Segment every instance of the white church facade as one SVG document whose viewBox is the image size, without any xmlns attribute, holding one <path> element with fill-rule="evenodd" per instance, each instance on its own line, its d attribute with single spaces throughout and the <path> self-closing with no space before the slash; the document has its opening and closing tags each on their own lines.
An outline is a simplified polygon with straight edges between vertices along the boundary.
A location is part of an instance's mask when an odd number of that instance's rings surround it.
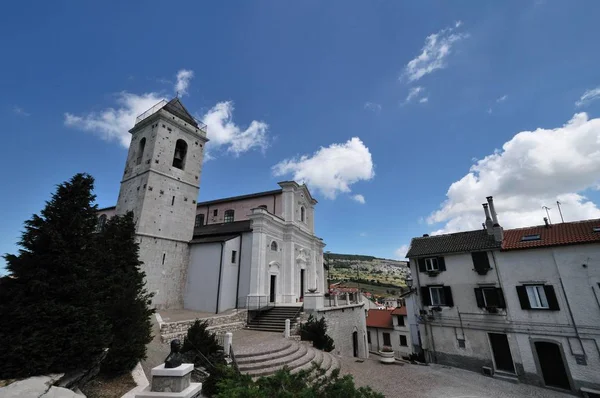
<svg viewBox="0 0 600 398">
<path fill-rule="evenodd" d="M 199 203 L 198 199 L 207 128 L 194 119 L 177 97 L 169 102 L 163 101 L 138 117 L 131 131 L 132 137 L 117 205 L 99 210 L 99 227 L 113 215 L 133 211 L 136 223 L 136 233 L 148 290 L 155 293 L 153 304 L 157 309 L 173 308 L 218 313 L 234 308 L 255 308 L 268 305 L 301 303 L 306 292 L 323 293 L 327 290 L 323 263 L 323 241 L 314 234 L 314 212 L 316 203 L 306 186 L 292 181 L 281 182 L 276 190 Z"/>
</svg>

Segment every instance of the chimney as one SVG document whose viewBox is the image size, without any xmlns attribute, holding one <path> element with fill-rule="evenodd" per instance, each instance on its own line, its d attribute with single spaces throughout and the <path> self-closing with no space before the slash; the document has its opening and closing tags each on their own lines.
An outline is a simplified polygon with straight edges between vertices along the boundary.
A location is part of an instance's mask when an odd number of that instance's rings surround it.
<svg viewBox="0 0 600 398">
<path fill-rule="evenodd" d="M 543 218 L 546 228 L 549 228 L 550 226 L 549 221 L 547 217 L 545 217 Z"/>
<path fill-rule="evenodd" d="M 487 203 L 482 204 L 482 206 L 483 206 L 486 218 L 485 222 L 484 227 L 487 231 L 488 235 L 492 235 L 493 233 L 493 224 L 492 220 L 490 216 L 489 208 Z"/>
<path fill-rule="evenodd" d="M 496 213 L 492 196 L 489 196 L 485 199 L 487 199 L 489 205 L 489 209 L 491 213 L 492 223 L 493 221 L 493 226 L 499 225 L 497 217 L 497 213 Z"/>
<path fill-rule="evenodd" d="M 496 213 L 492 196 L 490 196 L 486 198 L 488 202 L 489 208 L 491 214 L 492 220 L 493 225 L 492 226 L 493 234 L 496 242 L 502 242 L 503 240 L 503 229 L 499 224 L 497 217 L 497 213 Z"/>
</svg>

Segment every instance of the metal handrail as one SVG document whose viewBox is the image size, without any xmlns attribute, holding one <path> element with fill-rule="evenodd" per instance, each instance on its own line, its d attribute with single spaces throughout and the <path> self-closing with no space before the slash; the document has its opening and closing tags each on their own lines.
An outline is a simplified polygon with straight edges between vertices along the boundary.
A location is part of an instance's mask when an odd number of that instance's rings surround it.
<svg viewBox="0 0 600 398">
<path fill-rule="evenodd" d="M 137 124 L 153 114 L 164 107 L 167 103 L 167 101 L 163 99 L 149 109 L 144 112 L 136 117 L 135 125 L 136 124 Z"/>
</svg>

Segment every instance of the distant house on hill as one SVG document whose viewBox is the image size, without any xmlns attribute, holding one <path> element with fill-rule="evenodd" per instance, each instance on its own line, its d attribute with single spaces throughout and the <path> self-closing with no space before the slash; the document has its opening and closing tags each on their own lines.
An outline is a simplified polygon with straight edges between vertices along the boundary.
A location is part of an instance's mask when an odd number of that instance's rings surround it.
<svg viewBox="0 0 600 398">
<path fill-rule="evenodd" d="M 407 356 L 412 353 L 412 347 L 409 327 L 407 319 L 407 310 L 405 306 L 393 309 L 369 309 L 367 315 L 367 343 L 371 352 L 378 352 L 385 346 L 392 347 L 397 357 Z"/>
</svg>

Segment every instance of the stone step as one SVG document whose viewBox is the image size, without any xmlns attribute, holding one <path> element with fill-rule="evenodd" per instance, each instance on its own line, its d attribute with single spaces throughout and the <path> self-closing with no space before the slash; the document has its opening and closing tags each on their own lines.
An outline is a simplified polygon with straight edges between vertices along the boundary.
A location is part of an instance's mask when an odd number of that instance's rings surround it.
<svg viewBox="0 0 600 398">
<path fill-rule="evenodd" d="M 501 380 L 510 382 L 515 384 L 519 384 L 519 380 L 515 374 L 508 373 L 500 371 L 496 371 L 493 376 L 495 378 Z"/>
<path fill-rule="evenodd" d="M 341 364 L 338 358 L 334 356 L 334 355 L 330 353 L 326 353 L 331 359 L 331 363 L 329 368 L 326 372 L 325 376 L 330 376 L 334 370 L 339 369 L 341 368 Z"/>
<path fill-rule="evenodd" d="M 250 326 L 248 326 L 247 329 L 250 330 L 267 332 L 278 333 L 282 333 L 284 332 L 284 328 L 270 327 Z"/>
<path fill-rule="evenodd" d="M 299 350 L 300 346 L 296 343 L 292 343 L 287 346 L 284 350 L 276 352 L 266 353 L 262 353 L 241 358 L 237 360 L 238 365 L 244 365 L 249 364 L 258 363 L 272 359 L 277 359 L 291 355 L 292 355 Z"/>
<path fill-rule="evenodd" d="M 293 361 L 286 363 L 285 366 L 292 371 L 295 369 L 304 365 L 307 363 L 311 362 L 315 355 L 315 350 L 308 350 L 306 346 L 304 348 L 304 355 L 298 358 Z M 280 365 L 270 367 L 248 371 L 247 374 L 253 377 L 257 377 L 269 375 L 273 374 L 284 367 Z"/>
<path fill-rule="evenodd" d="M 285 328 L 285 322 L 281 322 L 268 320 L 260 320 L 262 321 L 257 321 L 248 323 L 248 326 L 271 326 L 279 328 Z M 289 325 L 292 326 L 292 324 Z"/>
<path fill-rule="evenodd" d="M 242 372 L 250 374 L 253 371 L 259 371 L 263 369 L 273 368 L 280 369 L 294 361 L 306 355 L 308 350 L 306 347 L 302 347 L 302 345 L 297 345 L 297 350 L 283 357 L 265 359 L 259 362 L 246 364 L 238 364 L 239 370 Z"/>
<path fill-rule="evenodd" d="M 296 368 L 291 371 L 292 374 L 297 373 L 303 370 L 307 370 L 308 371 L 312 369 L 314 363 L 320 366 L 323 360 L 323 352 L 312 347 L 308 346 L 307 345 L 307 349 L 314 352 L 314 356 L 312 360 L 309 362 Z"/>
<path fill-rule="evenodd" d="M 268 349 L 261 351 L 259 355 L 277 354 L 278 353 L 286 350 L 290 348 L 295 342 L 289 341 L 284 341 L 284 343 L 277 347 Z M 244 351 L 239 353 L 235 354 L 236 360 L 239 360 L 253 357 L 258 354 L 255 352 L 245 353 Z M 236 350 L 236 346 L 234 342 L 234 350 Z"/>
</svg>

